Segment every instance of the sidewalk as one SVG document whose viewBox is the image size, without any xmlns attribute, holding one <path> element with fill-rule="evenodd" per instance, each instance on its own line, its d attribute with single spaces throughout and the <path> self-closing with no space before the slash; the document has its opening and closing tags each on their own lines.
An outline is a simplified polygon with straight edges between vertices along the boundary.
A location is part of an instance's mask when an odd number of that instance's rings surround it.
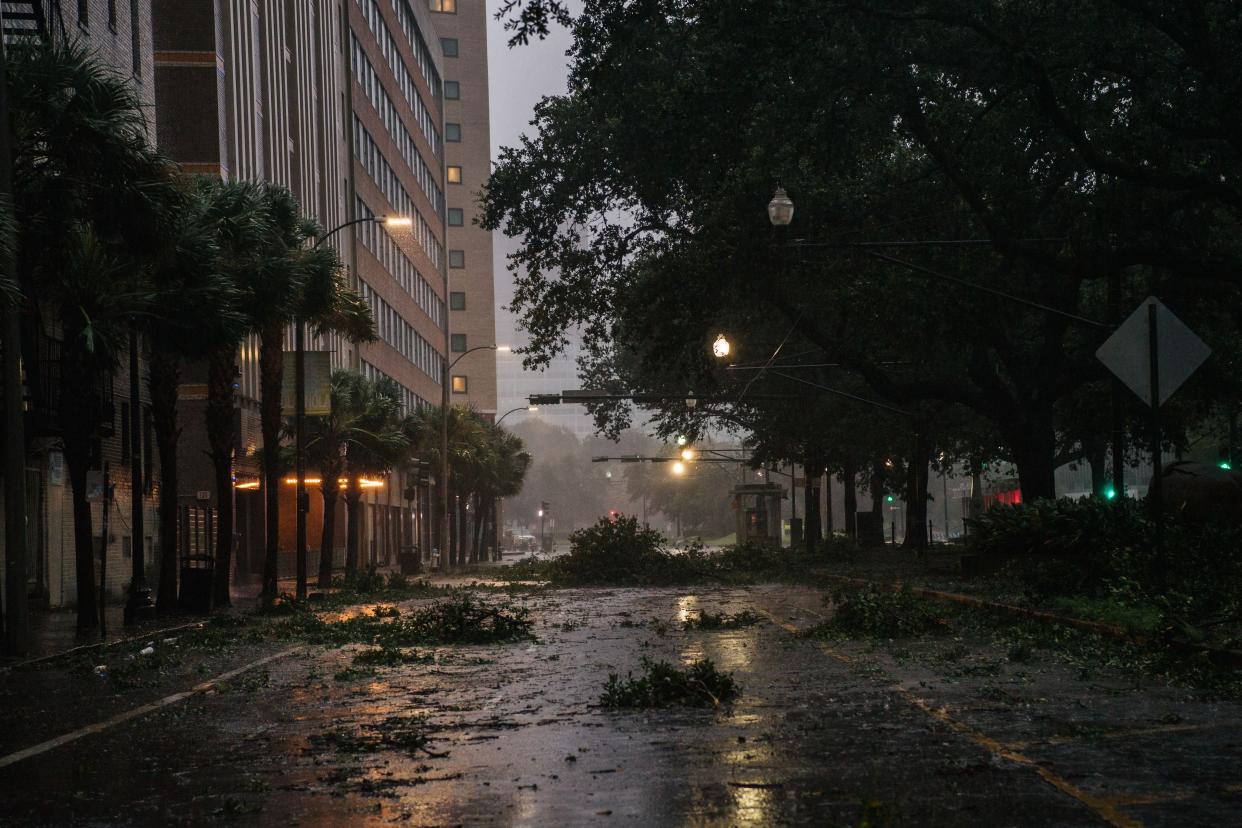
<svg viewBox="0 0 1242 828">
<path fill-rule="evenodd" d="M 160 631 L 201 622 L 209 616 L 179 613 L 130 624 L 125 624 L 123 600 L 105 606 L 105 627 L 80 634 L 77 628 L 77 612 L 71 608 L 51 610 L 31 610 L 31 646 L 28 653 L 17 658 L 0 657 L 0 671 L 18 664 L 62 654 L 76 649 L 105 646 L 130 639 L 151 636 Z M 213 613 L 250 611 L 257 607 L 261 582 L 256 579 L 235 584 L 230 591 L 231 605 L 228 609 L 219 608 Z M 487 569 L 505 566 L 520 557 L 520 553 L 511 553 L 507 560 L 478 562 L 467 566 L 468 570 Z M 296 592 L 296 576 L 278 579 L 278 594 Z M 456 574 L 439 570 L 425 570 L 413 578 L 451 578 Z M 308 586 L 308 592 L 324 592 L 315 584 L 313 576 Z M 385 574 L 399 571 L 395 566 L 379 570 Z"/>
</svg>

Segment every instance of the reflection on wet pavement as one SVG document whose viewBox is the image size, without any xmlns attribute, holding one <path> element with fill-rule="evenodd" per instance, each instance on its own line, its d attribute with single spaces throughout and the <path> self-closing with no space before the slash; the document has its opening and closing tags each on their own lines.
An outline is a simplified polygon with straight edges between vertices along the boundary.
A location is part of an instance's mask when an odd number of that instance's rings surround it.
<svg viewBox="0 0 1242 828">
<path fill-rule="evenodd" d="M 435 661 L 377 668 L 372 676 L 347 673 L 358 648 L 313 648 L 267 666 L 267 683 L 229 688 L 9 768 L 0 781 L 9 818 L 20 824 L 194 824 L 215 821 L 277 825 L 488 824 L 553 827 L 606 821 L 651 825 L 885 824 L 1098 825 L 1097 814 L 1023 765 L 1007 760 L 910 703 L 908 693 L 925 695 L 998 737 L 1030 744 L 1049 732 L 1051 708 L 980 704 L 979 683 L 899 664 L 861 642 L 837 659 L 772 622 L 730 630 L 681 630 L 681 622 L 703 610 L 765 612 L 782 624 L 811 624 L 823 614 L 819 591 L 786 586 L 748 588 L 587 590 L 534 593 L 516 598 L 533 610 L 538 643 L 426 648 Z M 740 681 L 743 696 L 729 709 L 612 712 L 598 705 L 607 675 L 636 670 L 643 655 L 683 665 L 705 656 Z M 1098 753 L 1073 755 L 1081 746 L 1050 742 L 1043 750 L 1067 754 L 1057 767 L 1090 788 Z M 1044 697 L 1041 688 L 1018 674 L 988 680 L 1010 692 Z M 1237 741 L 1220 745 L 1213 758 L 1238 776 Z M 1073 679 L 1051 668 L 1037 680 L 1054 689 Z M 1227 799 L 1201 805 L 1204 818 L 1229 812 Z M 1136 779 L 1135 770 L 1111 770 L 1118 790 Z M 1100 709 L 1124 707 L 1125 699 L 1099 697 Z M 1149 791 L 1160 790 L 1163 779 L 1147 779 Z"/>
</svg>

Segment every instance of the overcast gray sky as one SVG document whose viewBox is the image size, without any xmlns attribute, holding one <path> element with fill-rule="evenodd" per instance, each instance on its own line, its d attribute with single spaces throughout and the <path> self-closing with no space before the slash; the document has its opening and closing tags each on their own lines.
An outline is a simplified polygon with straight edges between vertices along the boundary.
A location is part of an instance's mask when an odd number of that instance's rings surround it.
<svg viewBox="0 0 1242 828">
<path fill-rule="evenodd" d="M 542 97 L 564 93 L 566 88 L 567 62 L 566 52 L 573 40 L 567 30 L 555 26 L 549 38 L 510 49 L 507 44 L 510 35 L 503 28 L 503 22 L 493 18 L 497 0 L 489 0 L 489 69 L 492 160 L 496 160 L 501 146 L 516 146 L 521 134 L 529 132 L 535 106 Z M 506 269 L 506 255 L 515 248 L 515 243 L 496 232 L 494 239 L 495 298 L 499 307 L 507 306 L 513 298 L 511 275 Z M 511 315 L 497 308 L 497 342 L 511 342 L 513 338 Z M 570 4 L 576 9 L 581 4 Z"/>
</svg>

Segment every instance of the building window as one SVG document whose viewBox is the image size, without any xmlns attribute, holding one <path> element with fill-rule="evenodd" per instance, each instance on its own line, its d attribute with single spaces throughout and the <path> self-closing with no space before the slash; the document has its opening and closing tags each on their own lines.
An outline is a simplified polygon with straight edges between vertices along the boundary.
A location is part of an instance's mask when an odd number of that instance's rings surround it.
<svg viewBox="0 0 1242 828">
<path fill-rule="evenodd" d="M 108 18 L 108 27 L 114 32 L 116 31 L 117 17 L 116 0 L 108 0 L 107 6 Z"/>
<path fill-rule="evenodd" d="M 467 393 L 467 377 L 463 375 L 453 375 L 451 379 L 451 389 L 453 393 L 459 394 L 463 394 Z"/>
<path fill-rule="evenodd" d="M 443 55 L 450 58 L 455 58 L 459 56 L 459 43 L 457 38 L 441 38 L 441 43 Z"/>
<path fill-rule="evenodd" d="M 460 100 L 460 83 L 457 81 L 446 81 L 444 83 L 444 98 L 447 100 Z"/>
<path fill-rule="evenodd" d="M 446 122 L 444 127 L 445 135 L 445 140 L 449 142 L 461 142 L 461 125 L 458 123 L 454 123 Z"/>
<path fill-rule="evenodd" d="M 450 268 L 460 269 L 465 267 L 465 257 L 464 250 L 454 250 L 450 249 L 448 258 Z"/>
<path fill-rule="evenodd" d="M 450 292 L 450 309 L 460 311 L 466 308 L 465 292 Z"/>
<path fill-rule="evenodd" d="M 77 0 L 77 23 L 84 28 L 89 28 L 89 0 Z"/>
<path fill-rule="evenodd" d="M 131 48 L 132 70 L 134 76 L 141 79 L 141 54 L 142 46 L 141 42 L 140 21 L 139 0 L 131 0 L 130 7 Z"/>
<path fill-rule="evenodd" d="M 428 4 L 430 11 L 440 13 L 456 13 L 457 9 L 456 0 L 428 0 Z"/>
<path fill-rule="evenodd" d="M 447 214 L 447 222 L 449 226 L 464 226 L 464 212 L 462 208 L 449 208 Z"/>
<path fill-rule="evenodd" d="M 462 184 L 462 166 L 447 166 L 447 181 L 451 184 Z"/>
<path fill-rule="evenodd" d="M 467 349 L 467 338 L 466 334 L 451 334 L 450 340 L 451 344 L 451 351 L 457 353 L 464 353 Z"/>
</svg>

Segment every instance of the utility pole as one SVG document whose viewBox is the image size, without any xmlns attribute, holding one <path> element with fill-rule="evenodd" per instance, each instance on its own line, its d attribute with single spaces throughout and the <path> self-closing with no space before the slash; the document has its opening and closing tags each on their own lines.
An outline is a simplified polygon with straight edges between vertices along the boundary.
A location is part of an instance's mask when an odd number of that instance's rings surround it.
<svg viewBox="0 0 1242 828">
<path fill-rule="evenodd" d="M 29 624 L 27 594 L 27 573 L 24 408 L 21 359 L 21 297 L 20 289 L 12 301 L 3 303 L 3 339 L 4 449 L 3 453 L 5 528 L 5 651 L 10 655 L 25 654 L 29 647 Z M 7 84 L 7 61 L 2 40 L 0 40 L 0 198 L 10 206 L 13 202 L 12 185 L 12 142 Z M 1 265 L 3 276 L 15 286 L 19 285 L 13 244 L 7 244 Z M 4 25 L 0 9 L 0 31 Z"/>
<path fill-rule="evenodd" d="M 300 600 L 307 598 L 307 517 L 309 510 L 309 496 L 306 489 L 305 448 L 304 438 L 305 416 L 305 365 L 304 320 L 298 318 L 294 324 L 295 342 L 295 537 L 296 561 L 296 598 Z M 335 481 L 323 480 L 320 486 L 335 485 Z"/>
</svg>

